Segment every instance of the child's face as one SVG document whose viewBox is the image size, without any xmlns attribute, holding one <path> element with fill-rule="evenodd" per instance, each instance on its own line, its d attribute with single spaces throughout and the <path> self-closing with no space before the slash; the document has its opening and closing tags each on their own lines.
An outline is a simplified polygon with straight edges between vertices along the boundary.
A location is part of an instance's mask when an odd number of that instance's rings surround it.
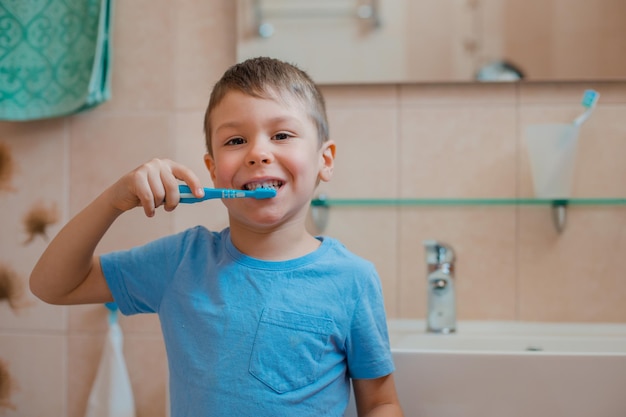
<svg viewBox="0 0 626 417">
<path fill-rule="evenodd" d="M 212 156 L 206 154 L 205 161 L 216 188 L 253 189 L 260 186 L 276 188 L 277 194 L 275 198 L 262 200 L 248 199 L 227 199 L 223 200 L 228 209 L 232 228 L 238 223 L 243 226 L 266 228 L 304 219 L 318 181 L 330 181 L 333 166 L 335 146 L 331 140 L 319 145 L 317 130 L 301 104 L 294 101 L 288 104 L 282 101 L 256 98 L 237 91 L 230 91 L 210 115 Z"/>
</svg>

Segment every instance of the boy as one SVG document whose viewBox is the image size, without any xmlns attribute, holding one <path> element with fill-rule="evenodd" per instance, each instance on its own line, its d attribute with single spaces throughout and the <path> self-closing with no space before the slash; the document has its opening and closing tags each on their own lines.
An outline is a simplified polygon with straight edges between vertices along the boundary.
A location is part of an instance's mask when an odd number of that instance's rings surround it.
<svg viewBox="0 0 626 417">
<path fill-rule="evenodd" d="M 359 416 L 402 416 L 395 389 L 379 278 L 372 264 L 353 255 L 333 238 L 311 236 L 305 229 L 306 214 L 316 185 L 331 178 L 336 146 L 329 138 L 323 97 L 308 75 L 294 66 L 271 58 L 254 58 L 231 67 L 213 89 L 205 118 L 207 150 L 205 161 L 215 187 L 250 190 L 268 186 L 278 191 L 274 199 L 223 199 L 229 214 L 229 228 L 216 233 L 199 226 L 130 250 L 94 256 L 96 246 L 117 216 L 140 205 L 151 218 L 159 206 L 170 212 L 179 204 L 178 184 L 183 180 L 199 198 L 204 193 L 198 178 L 189 168 L 169 160 L 155 159 L 126 174 L 93 201 L 58 233 L 34 268 L 30 279 L 31 291 L 46 302 L 58 304 L 101 303 L 115 301 L 123 314 L 159 313 L 166 346 L 170 373 L 172 417 L 231 416 L 342 416 L 347 405 L 351 377 Z"/>
</svg>

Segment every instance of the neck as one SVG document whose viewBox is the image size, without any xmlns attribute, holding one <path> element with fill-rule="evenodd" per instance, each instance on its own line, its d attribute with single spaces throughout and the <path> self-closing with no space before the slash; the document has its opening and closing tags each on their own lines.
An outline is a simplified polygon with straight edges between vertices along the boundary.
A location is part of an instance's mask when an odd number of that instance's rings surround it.
<svg viewBox="0 0 626 417">
<path fill-rule="evenodd" d="M 277 261 L 298 258 L 314 251 L 319 247 L 320 241 L 310 234 L 303 227 L 289 226 L 284 226 L 278 229 L 266 230 L 255 230 L 237 225 L 231 224 L 230 229 L 231 241 L 238 250 L 247 255 L 254 258 L 272 261 Z"/>
</svg>

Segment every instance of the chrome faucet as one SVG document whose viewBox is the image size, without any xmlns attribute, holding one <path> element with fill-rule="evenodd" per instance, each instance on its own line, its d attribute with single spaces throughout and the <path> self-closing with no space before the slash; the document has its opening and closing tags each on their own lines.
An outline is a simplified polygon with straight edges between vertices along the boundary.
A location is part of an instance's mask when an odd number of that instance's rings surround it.
<svg viewBox="0 0 626 417">
<path fill-rule="evenodd" d="M 435 240 L 427 240 L 423 242 L 426 250 L 428 306 L 427 319 L 427 331 L 437 333 L 451 333 L 456 331 L 456 307 L 454 277 L 454 264 L 455 256 L 451 247 Z"/>
</svg>

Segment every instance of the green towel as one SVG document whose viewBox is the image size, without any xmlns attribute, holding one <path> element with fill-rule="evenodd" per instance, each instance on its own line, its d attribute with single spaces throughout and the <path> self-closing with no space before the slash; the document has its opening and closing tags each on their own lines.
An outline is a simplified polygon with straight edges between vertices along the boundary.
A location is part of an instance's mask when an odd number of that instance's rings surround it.
<svg viewBox="0 0 626 417">
<path fill-rule="evenodd" d="M 0 120 L 29 120 L 61 116 L 79 112 L 94 107 L 110 98 L 111 48 L 111 16 L 113 0 L 0 0 Z"/>
</svg>

